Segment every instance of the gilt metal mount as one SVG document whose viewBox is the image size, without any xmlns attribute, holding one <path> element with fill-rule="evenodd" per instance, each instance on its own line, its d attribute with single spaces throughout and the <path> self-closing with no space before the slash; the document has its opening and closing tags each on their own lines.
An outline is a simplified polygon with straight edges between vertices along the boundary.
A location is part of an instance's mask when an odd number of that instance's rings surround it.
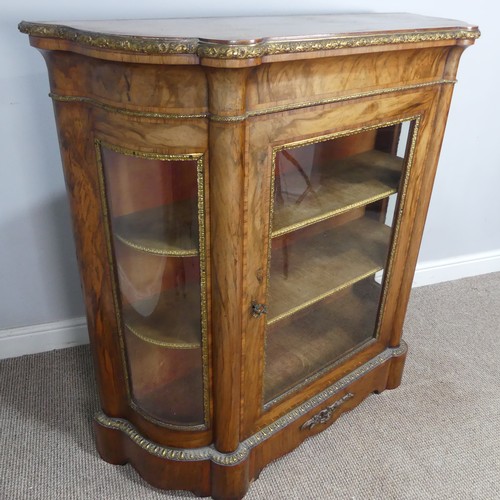
<svg viewBox="0 0 500 500">
<path fill-rule="evenodd" d="M 339 407 L 354 396 L 353 393 L 348 393 L 329 406 L 323 409 L 318 413 L 304 423 L 301 427 L 302 430 L 309 430 L 319 424 L 323 424 L 329 421 L 332 417 L 335 411 Z"/>
</svg>

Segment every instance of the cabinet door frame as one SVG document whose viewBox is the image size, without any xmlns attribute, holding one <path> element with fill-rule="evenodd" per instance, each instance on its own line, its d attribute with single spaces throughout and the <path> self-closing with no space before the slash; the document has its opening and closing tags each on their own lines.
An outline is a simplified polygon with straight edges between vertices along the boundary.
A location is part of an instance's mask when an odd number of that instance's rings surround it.
<svg viewBox="0 0 500 500">
<path fill-rule="evenodd" d="M 297 110 L 280 112 L 251 118 L 248 124 L 248 167 L 249 175 L 247 209 L 252 216 L 248 225 L 248 249 L 245 271 L 248 311 L 244 333 L 244 380 L 245 394 L 242 413 L 244 437 L 267 425 L 386 349 L 399 345 L 402 330 L 396 326 L 396 317 L 400 317 L 405 301 L 399 297 L 399 290 L 411 287 L 415 263 L 405 261 L 410 248 L 418 252 L 423 225 L 415 227 L 414 220 L 421 195 L 428 200 L 430 189 L 421 193 L 423 183 L 428 176 L 433 178 L 436 165 L 428 164 L 426 157 L 431 141 L 437 139 L 431 132 L 436 119 L 437 103 L 441 94 L 441 87 L 398 92 L 375 99 L 369 97 Z M 363 344 L 352 353 L 336 362 L 287 397 L 274 404 L 265 406 L 263 400 L 263 378 L 265 366 L 265 316 L 251 317 L 250 306 L 251 302 L 266 303 L 268 296 L 270 229 L 272 202 L 273 157 L 276 151 L 286 145 L 300 141 L 313 141 L 347 134 L 351 131 L 367 130 L 408 120 L 415 120 L 408 162 L 412 166 L 404 172 L 390 247 L 388 263 L 385 274 L 378 327 L 378 336 Z"/>
<path fill-rule="evenodd" d="M 99 204 L 101 216 L 101 230 L 104 236 L 111 286 L 109 296 L 113 297 L 113 310 L 107 310 L 106 314 L 113 315 L 117 330 L 103 332 L 110 342 L 114 343 L 120 355 L 121 375 L 123 379 L 123 389 L 122 412 L 119 416 L 126 419 L 136 426 L 141 434 L 146 434 L 162 445 L 184 447 L 205 445 L 211 442 L 213 415 L 211 402 L 210 325 L 210 251 L 208 239 L 210 225 L 208 191 L 208 154 L 207 135 L 208 125 L 205 119 L 190 120 L 166 119 L 132 119 L 128 116 L 93 107 L 89 114 L 91 118 L 91 128 L 88 135 L 89 144 L 93 145 L 95 161 L 91 169 L 94 173 L 99 190 L 94 203 Z M 197 216 L 203 218 L 199 242 L 204 248 L 202 257 L 204 262 L 200 280 L 201 294 L 202 347 L 204 424 L 192 426 L 181 426 L 161 421 L 143 411 L 136 403 L 131 395 L 128 364 L 126 358 L 119 289 L 108 211 L 108 205 L 100 146 L 125 155 L 149 159 L 197 161 L 197 171 L 198 187 L 198 205 L 203 204 L 203 211 Z M 183 129 L 188 125 L 193 132 L 188 141 L 182 139 Z"/>
</svg>

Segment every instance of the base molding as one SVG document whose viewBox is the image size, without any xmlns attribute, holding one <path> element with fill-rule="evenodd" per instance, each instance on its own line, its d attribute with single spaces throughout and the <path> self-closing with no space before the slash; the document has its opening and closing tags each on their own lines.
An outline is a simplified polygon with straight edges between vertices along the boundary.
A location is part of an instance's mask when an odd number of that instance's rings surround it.
<svg viewBox="0 0 500 500">
<path fill-rule="evenodd" d="M 407 350 L 407 344 L 403 342 L 398 347 L 388 348 L 355 370 L 240 443 L 237 449 L 229 453 L 221 453 L 213 445 L 196 448 L 175 448 L 157 444 L 141 434 L 131 423 L 122 418 L 110 417 L 101 412 L 96 415 L 94 423 L 98 451 L 104 460 L 113 464 L 130 463 L 147 482 L 160 489 L 188 489 L 201 496 L 211 495 L 215 498 L 224 499 L 242 498 L 248 488 L 250 482 L 257 477 L 261 469 L 273 460 L 292 450 L 308 437 L 320 432 L 329 426 L 343 413 L 357 406 L 371 393 L 394 388 L 399 384 Z M 199 481 L 194 485 L 193 477 L 198 477 Z M 193 468 L 197 470 L 197 474 L 193 475 Z"/>
<path fill-rule="evenodd" d="M 4 359 L 33 354 L 59 349 L 81 345 L 88 344 L 89 340 L 86 319 L 82 317 L 49 323 L 32 325 L 9 329 L 0 330 L 0 359 Z"/>
<path fill-rule="evenodd" d="M 495 251 L 478 253 L 450 258 L 424 262 L 418 264 L 415 273 L 412 287 L 418 287 L 428 285 L 491 273 L 494 272 L 500 272 L 500 251 L 496 250 Z"/>
</svg>

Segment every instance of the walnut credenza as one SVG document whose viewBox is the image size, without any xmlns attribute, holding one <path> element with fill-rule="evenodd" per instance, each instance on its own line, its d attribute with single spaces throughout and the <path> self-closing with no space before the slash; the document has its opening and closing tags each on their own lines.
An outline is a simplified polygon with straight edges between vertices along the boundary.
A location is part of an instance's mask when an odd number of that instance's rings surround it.
<svg viewBox="0 0 500 500">
<path fill-rule="evenodd" d="M 20 28 L 43 54 L 47 63 L 72 218 L 102 409 L 95 420 L 98 451 L 106 461 L 116 464 L 130 462 L 147 481 L 159 488 L 188 490 L 222 499 L 241 498 L 264 466 L 320 431 L 372 393 L 399 386 L 407 350 L 401 332 L 459 59 L 464 49 L 480 35 L 478 29 L 460 22 L 402 14 L 359 15 L 50 23 L 20 23 Z"/>
</svg>

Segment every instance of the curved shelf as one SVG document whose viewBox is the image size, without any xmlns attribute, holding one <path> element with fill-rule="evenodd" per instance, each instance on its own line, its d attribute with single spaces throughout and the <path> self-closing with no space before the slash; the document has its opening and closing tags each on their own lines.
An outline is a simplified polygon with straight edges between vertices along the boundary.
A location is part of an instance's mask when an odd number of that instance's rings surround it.
<svg viewBox="0 0 500 500">
<path fill-rule="evenodd" d="M 198 232 L 197 199 L 189 199 L 149 209 L 139 211 L 114 218 L 112 224 L 114 236 L 124 244 L 135 249 L 156 255 L 179 257 L 189 257 L 198 255 Z"/>
<path fill-rule="evenodd" d="M 202 371 L 200 366 L 194 366 L 191 371 L 176 379 L 164 383 L 145 393 L 134 392 L 134 402 L 139 411 L 151 419 L 158 420 L 164 425 L 179 430 L 201 430 L 205 428 L 204 424 L 203 387 Z"/>
<path fill-rule="evenodd" d="M 274 250 L 271 259 L 268 326 L 309 307 L 375 273 L 383 268 L 391 235 L 391 228 L 380 222 L 369 218 L 363 217 L 306 239 L 297 241 L 287 246 L 285 251 Z"/>
<path fill-rule="evenodd" d="M 199 287 L 187 287 L 183 292 L 168 290 L 156 296 L 131 305 L 124 306 L 123 311 L 124 326 L 133 334 L 140 339 L 151 344 L 172 349 L 195 349 L 201 347 L 201 329 L 200 296 Z"/>
<path fill-rule="evenodd" d="M 143 341 L 126 329 L 125 334 L 130 390 L 134 409 L 147 419 L 169 428 L 185 430 L 203 429 L 205 421 L 204 416 L 203 373 L 201 348 L 197 349 L 173 350 L 160 347 Z"/>
<path fill-rule="evenodd" d="M 282 207 L 274 206 L 272 237 L 277 237 L 356 208 L 385 198 L 397 192 L 398 187 L 403 167 L 403 159 L 394 155 L 376 150 L 372 150 L 340 160 L 336 160 L 329 165 L 325 165 L 321 172 L 322 176 L 317 189 L 307 195 L 299 204 L 291 203 Z"/>
</svg>

